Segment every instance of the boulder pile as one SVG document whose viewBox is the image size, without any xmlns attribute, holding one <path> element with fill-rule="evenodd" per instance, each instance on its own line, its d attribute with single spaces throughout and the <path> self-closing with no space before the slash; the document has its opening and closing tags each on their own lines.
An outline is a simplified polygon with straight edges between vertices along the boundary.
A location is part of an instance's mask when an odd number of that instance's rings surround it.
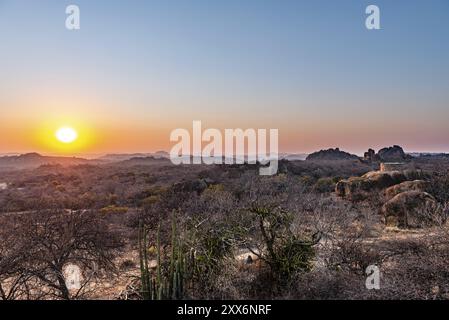
<svg viewBox="0 0 449 320">
<path fill-rule="evenodd" d="M 384 204 L 381 210 L 385 220 L 385 225 L 400 228 L 420 228 L 434 225 L 433 216 L 435 210 L 437 210 L 437 203 L 433 196 L 425 192 L 419 191 L 407 191 L 398 194 L 390 200 Z"/>
<path fill-rule="evenodd" d="M 365 200 L 376 192 L 384 194 L 386 202 L 381 207 L 380 212 L 383 216 L 384 221 L 387 226 L 402 228 L 420 228 L 434 225 L 438 223 L 438 210 L 440 209 L 437 202 L 433 196 L 426 192 L 429 183 L 424 180 L 424 175 L 421 171 L 406 170 L 404 171 L 396 171 L 384 172 L 378 171 L 370 172 L 360 177 L 354 177 L 338 182 L 336 186 L 336 194 L 341 197 L 348 200 L 355 201 Z"/>
<path fill-rule="evenodd" d="M 399 171 L 383 172 L 377 171 L 369 172 L 360 177 L 352 177 L 338 182 L 336 186 L 336 194 L 341 197 L 350 200 L 355 200 L 357 201 L 366 199 L 373 192 L 377 192 L 392 186 L 394 186 L 406 181 L 411 181 L 423 178 L 423 175 L 421 171 L 407 170 L 405 171 Z"/>
<path fill-rule="evenodd" d="M 420 191 L 424 192 L 427 188 L 429 183 L 423 180 L 414 180 L 412 181 L 406 181 L 396 185 L 390 187 L 385 190 L 385 195 L 388 200 L 392 199 L 393 198 L 397 195 L 404 192 L 411 191 Z"/>
</svg>

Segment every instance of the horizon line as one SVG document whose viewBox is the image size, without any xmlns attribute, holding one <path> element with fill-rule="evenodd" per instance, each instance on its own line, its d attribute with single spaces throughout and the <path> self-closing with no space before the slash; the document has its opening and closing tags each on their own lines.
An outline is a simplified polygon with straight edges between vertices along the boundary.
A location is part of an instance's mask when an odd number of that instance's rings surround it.
<svg viewBox="0 0 449 320">
<path fill-rule="evenodd" d="M 63 153 L 41 152 L 37 151 L 23 152 L 0 152 L 0 157 L 8 157 L 25 155 L 30 154 L 38 154 L 42 156 L 46 156 L 71 158 L 78 157 L 94 159 L 100 157 L 111 155 L 116 155 L 120 156 L 127 155 L 136 155 L 138 154 L 151 156 L 156 154 L 162 152 L 169 154 L 169 151 L 163 150 L 159 150 L 157 151 L 142 151 L 132 152 L 122 151 L 124 152 L 117 151 L 93 153 L 88 152 L 84 153 Z M 311 152 L 279 152 L 278 155 L 307 155 L 324 150 L 334 149 L 339 148 L 343 152 L 347 152 L 351 154 L 355 155 L 359 157 L 363 157 L 363 154 L 349 152 L 342 149 L 338 147 L 333 148 L 321 149 Z M 409 151 L 403 150 L 407 154 L 428 154 L 432 155 L 445 154 L 449 154 L 449 151 Z M 246 152 L 244 155 L 245 156 L 249 155 Z"/>
</svg>

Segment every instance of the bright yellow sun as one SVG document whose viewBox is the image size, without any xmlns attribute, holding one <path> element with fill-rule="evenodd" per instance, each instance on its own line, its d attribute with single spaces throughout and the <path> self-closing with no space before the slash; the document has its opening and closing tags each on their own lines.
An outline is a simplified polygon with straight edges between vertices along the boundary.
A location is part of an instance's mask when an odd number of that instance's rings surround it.
<svg viewBox="0 0 449 320">
<path fill-rule="evenodd" d="M 78 134 L 73 128 L 67 127 L 62 127 L 56 131 L 56 138 L 61 142 L 67 144 L 74 142 L 78 138 Z"/>
</svg>

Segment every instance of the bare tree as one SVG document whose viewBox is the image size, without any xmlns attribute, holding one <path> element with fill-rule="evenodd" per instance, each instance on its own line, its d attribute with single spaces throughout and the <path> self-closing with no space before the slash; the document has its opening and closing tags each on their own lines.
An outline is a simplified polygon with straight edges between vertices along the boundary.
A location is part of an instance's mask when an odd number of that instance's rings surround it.
<svg viewBox="0 0 449 320">
<path fill-rule="evenodd" d="M 86 293 L 89 284 L 98 276 L 100 271 L 114 271 L 113 261 L 116 250 L 120 244 L 116 236 L 108 230 L 108 227 L 98 214 L 88 211 L 38 211 L 22 217 L 16 238 L 26 255 L 20 265 L 23 274 L 32 279 L 27 283 L 39 284 L 34 288 L 47 296 L 60 299 L 75 299 Z M 73 264 L 79 267 L 83 272 L 82 281 L 76 291 L 69 290 L 64 273 L 64 269 L 67 264 Z"/>
<path fill-rule="evenodd" d="M 26 283 L 30 276 L 22 270 L 22 266 L 25 259 L 26 253 L 22 249 L 20 245 L 17 241 L 17 225 L 14 223 L 15 219 L 11 218 L 6 219 L 4 218 L 0 220 L 1 229 L 0 227 L 0 300 L 14 300 L 24 297 L 26 293 Z"/>
</svg>

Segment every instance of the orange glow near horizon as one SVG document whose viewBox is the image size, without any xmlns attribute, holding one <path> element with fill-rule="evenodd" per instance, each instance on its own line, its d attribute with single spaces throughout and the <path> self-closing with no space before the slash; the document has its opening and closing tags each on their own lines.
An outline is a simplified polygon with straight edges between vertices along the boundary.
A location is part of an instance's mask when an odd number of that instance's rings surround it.
<svg viewBox="0 0 449 320">
<path fill-rule="evenodd" d="M 173 145 L 168 139 L 172 128 L 184 128 L 190 131 L 192 125 L 189 119 L 180 119 L 174 116 L 168 120 L 158 114 L 137 120 L 123 114 L 117 115 L 110 113 L 97 112 L 90 114 L 80 106 L 75 113 L 72 104 L 70 108 L 64 107 L 58 115 L 55 108 L 37 113 L 21 113 L 21 117 L 11 115 L 1 120 L 0 136 L 5 137 L 0 144 L 0 153 L 19 153 L 36 152 L 46 155 L 77 156 L 86 156 L 113 153 L 149 153 L 163 150 L 168 152 Z M 378 149 L 395 144 L 401 145 L 406 151 L 422 151 L 419 146 L 434 140 L 434 145 L 425 148 L 424 152 L 440 152 L 446 150 L 445 144 L 441 143 L 442 135 L 431 134 L 431 130 L 422 130 L 419 140 L 413 136 L 416 127 L 410 126 L 404 130 L 405 125 L 388 127 L 384 124 L 370 123 L 358 123 L 356 127 L 342 129 L 343 122 L 312 121 L 306 122 L 296 121 L 294 125 L 285 119 L 274 118 L 271 122 L 240 120 L 235 123 L 228 120 L 224 123 L 219 123 L 215 120 L 207 119 L 203 121 L 203 129 L 216 127 L 220 130 L 236 127 L 245 128 L 279 128 L 280 132 L 279 140 L 280 152 L 296 153 L 309 153 L 322 149 L 338 147 L 343 150 L 361 155 L 369 148 Z M 63 127 L 72 128 L 77 134 L 77 139 L 70 143 L 64 143 L 57 139 L 56 132 Z"/>
</svg>

